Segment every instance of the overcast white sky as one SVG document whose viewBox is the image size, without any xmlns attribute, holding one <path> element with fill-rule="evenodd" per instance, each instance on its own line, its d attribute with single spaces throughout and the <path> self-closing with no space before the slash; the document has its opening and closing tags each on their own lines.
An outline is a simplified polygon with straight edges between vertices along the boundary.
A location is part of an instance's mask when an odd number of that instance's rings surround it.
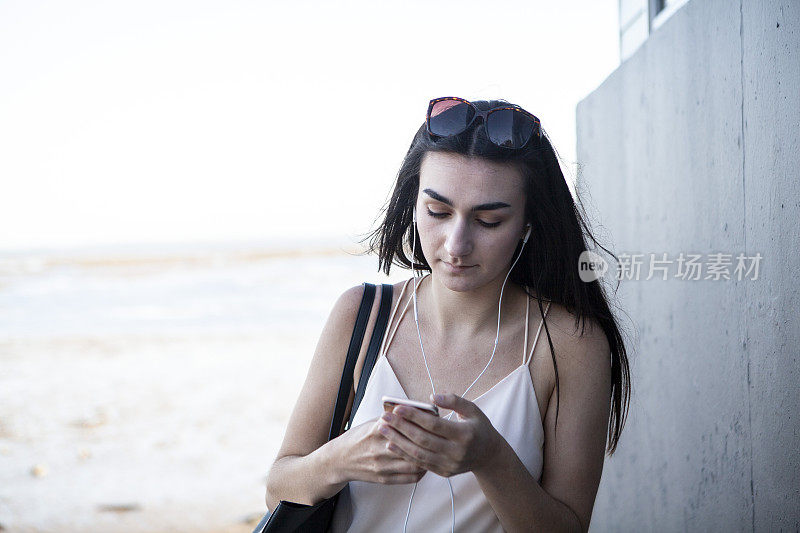
<svg viewBox="0 0 800 533">
<path fill-rule="evenodd" d="M 64 1 L 5 0 L 0 5 L 0 250 L 146 242 L 184 242 L 322 236 L 348 240 L 369 229 L 389 193 L 400 163 L 432 97 L 503 98 L 520 105 L 537 115 L 572 172 L 575 155 L 575 106 L 619 65 L 617 0 L 449 1 L 200 1 L 196 0 Z"/>
</svg>

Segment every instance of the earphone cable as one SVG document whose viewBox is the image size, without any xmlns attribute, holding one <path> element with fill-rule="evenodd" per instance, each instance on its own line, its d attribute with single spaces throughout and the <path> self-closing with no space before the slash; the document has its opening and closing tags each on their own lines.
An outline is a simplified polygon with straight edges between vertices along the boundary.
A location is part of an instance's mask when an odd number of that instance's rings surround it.
<svg viewBox="0 0 800 533">
<path fill-rule="evenodd" d="M 417 282 L 416 257 L 416 211 L 414 214 L 414 227 L 412 231 L 412 255 L 411 262 L 414 285 L 413 299 L 414 317 L 420 346 L 429 380 L 434 394 L 436 394 L 435 388 L 425 353 L 422 340 L 418 317 L 417 300 L 417 290 L 418 286 Z M 496 352 L 497 347 L 499 343 L 502 300 L 505 285 L 513 269 L 521 255 L 530 233 L 530 228 L 523 241 L 520 250 L 508 271 L 502 285 L 498 305 L 498 309 L 497 330 L 492 352 L 488 362 L 480 373 L 461 396 L 464 397 L 466 394 L 484 373 L 488 368 Z M 450 479 L 446 478 L 448 483 L 451 497 L 451 516 L 452 520 L 451 529 L 451 533 L 454 533 L 455 525 L 454 493 Z M 410 498 L 403 529 L 403 532 L 406 533 L 413 498 L 418 482 L 415 482 Z M 448 419 L 455 411 L 452 410 L 445 418 Z"/>
</svg>

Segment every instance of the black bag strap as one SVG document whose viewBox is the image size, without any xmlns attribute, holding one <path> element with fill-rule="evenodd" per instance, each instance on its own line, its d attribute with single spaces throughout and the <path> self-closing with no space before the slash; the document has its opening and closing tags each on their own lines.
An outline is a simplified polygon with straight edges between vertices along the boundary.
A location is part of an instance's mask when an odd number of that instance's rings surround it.
<svg viewBox="0 0 800 533">
<path fill-rule="evenodd" d="M 365 282 L 363 295 L 352 334 L 336 400 L 328 441 L 339 436 L 342 426 L 343 419 L 353 382 L 353 374 L 355 366 L 363 341 L 372 305 L 374 301 L 375 285 Z"/>
<path fill-rule="evenodd" d="M 358 389 L 356 392 L 351 410 L 347 428 L 349 429 L 353 419 L 363 397 L 370 374 L 377 360 L 378 354 L 388 322 L 391 305 L 393 289 L 393 285 L 389 284 L 382 284 L 381 300 L 379 312 L 373 331 L 368 349 L 360 375 Z"/>
</svg>

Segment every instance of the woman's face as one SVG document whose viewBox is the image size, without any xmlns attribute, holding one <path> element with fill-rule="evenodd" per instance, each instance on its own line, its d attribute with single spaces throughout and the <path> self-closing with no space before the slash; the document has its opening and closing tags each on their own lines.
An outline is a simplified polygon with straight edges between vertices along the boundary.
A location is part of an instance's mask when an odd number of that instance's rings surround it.
<svg viewBox="0 0 800 533">
<path fill-rule="evenodd" d="M 522 176 L 510 165 L 452 153 L 428 152 L 423 159 L 420 174 L 420 182 L 416 205 L 418 229 L 422 251 L 435 277 L 451 290 L 466 291 L 478 288 L 506 274 L 517 245 L 525 233 L 525 196 Z"/>
</svg>

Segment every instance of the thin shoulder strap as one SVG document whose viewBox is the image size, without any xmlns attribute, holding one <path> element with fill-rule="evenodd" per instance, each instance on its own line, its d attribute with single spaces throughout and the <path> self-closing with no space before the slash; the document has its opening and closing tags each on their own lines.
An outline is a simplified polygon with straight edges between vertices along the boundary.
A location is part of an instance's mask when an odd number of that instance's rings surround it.
<svg viewBox="0 0 800 533">
<path fill-rule="evenodd" d="M 340 433 L 345 412 L 353 382 L 353 374 L 355 366 L 362 344 L 372 305 L 374 303 L 375 285 L 364 282 L 364 291 L 351 338 L 336 400 L 328 441 L 336 438 Z"/>
<path fill-rule="evenodd" d="M 391 341 L 390 340 L 394 334 L 391 327 L 392 324 L 397 311 L 402 301 L 403 296 L 408 285 L 412 278 L 409 278 L 404 284 L 400 294 L 391 314 L 389 318 L 388 323 L 389 327 L 381 345 L 379 353 L 384 353 L 388 349 L 388 345 Z M 394 331 L 396 331 L 400 321 L 399 319 L 395 326 Z M 402 319 L 402 313 L 400 318 Z"/>
<path fill-rule="evenodd" d="M 399 318 L 396 322 L 394 328 L 390 333 L 387 340 L 386 339 L 385 345 L 382 349 L 382 353 L 386 353 L 390 344 L 393 339 L 396 332 L 413 299 L 413 294 L 411 299 L 409 298 Z M 424 279 L 431 275 L 429 273 L 423 276 L 419 282 L 420 286 Z M 414 278 L 409 278 L 404 286 L 403 293 L 405 290 L 405 286 Z M 402 298 L 402 291 L 401 295 L 398 301 L 395 310 L 399 305 Z"/>
<path fill-rule="evenodd" d="M 530 362 L 531 358 L 539 337 L 544 322 L 544 318 L 546 317 L 550 307 L 551 303 L 552 302 L 548 302 L 546 307 L 544 313 L 542 320 L 541 320 L 535 337 L 528 358 L 522 363 L 527 366 Z"/>
<path fill-rule="evenodd" d="M 524 335 L 523 356 L 522 363 L 524 366 L 527 353 L 527 348 L 529 325 L 529 316 L 530 300 L 530 296 L 526 295 L 526 310 L 524 331 Z"/>
<path fill-rule="evenodd" d="M 369 377 L 377 359 L 379 349 L 388 321 L 388 317 L 392 299 L 393 285 L 389 284 L 382 284 L 380 307 L 378 315 L 373 330 L 363 366 L 360 375 L 358 384 L 346 429 L 349 429 L 353 419 L 363 397 Z"/>
</svg>

